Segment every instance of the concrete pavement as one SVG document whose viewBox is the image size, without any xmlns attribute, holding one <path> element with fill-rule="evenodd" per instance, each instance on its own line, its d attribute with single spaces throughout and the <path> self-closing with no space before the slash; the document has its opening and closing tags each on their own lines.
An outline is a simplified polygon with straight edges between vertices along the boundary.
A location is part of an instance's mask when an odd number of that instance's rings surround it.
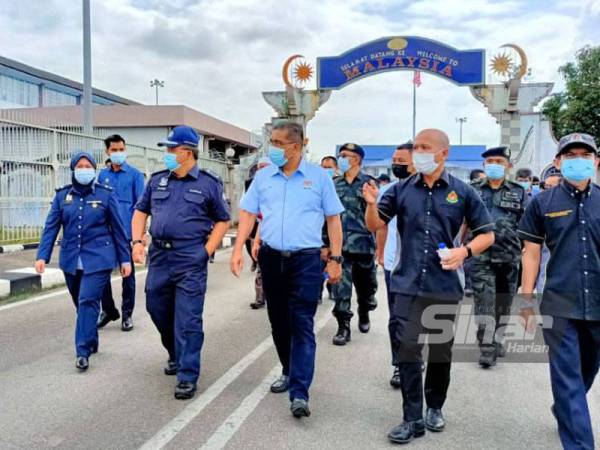
<svg viewBox="0 0 600 450">
<path fill-rule="evenodd" d="M 250 449 L 352 449 L 393 448 L 386 440 L 387 431 L 401 421 L 401 394 L 388 386 L 390 371 L 386 305 L 383 288 L 378 295 L 380 307 L 374 314 L 371 333 L 360 335 L 353 321 L 353 339 L 349 347 L 333 347 L 330 342 L 336 327 L 330 313 L 332 303 L 325 299 L 318 313 L 317 371 L 311 394 L 312 417 L 299 421 L 291 418 L 287 396 L 267 393 L 268 385 L 279 371 L 265 310 L 253 311 L 248 306 L 253 294 L 252 275 L 246 270 L 239 281 L 228 273 L 229 251 L 222 251 L 211 266 L 204 318 L 206 336 L 202 358 L 202 376 L 197 397 L 190 403 L 173 400 L 174 378 L 162 374 L 166 356 L 156 331 L 145 311 L 143 292 L 144 273 L 138 275 L 138 301 L 134 315 L 135 329 L 130 333 L 123 333 L 115 322 L 100 331 L 100 353 L 91 359 L 88 373 L 78 373 L 74 367 L 74 307 L 66 294 L 46 296 L 41 300 L 0 309 L 0 449 L 127 449 L 144 448 L 194 449 L 207 448 Z M 444 410 L 448 424 L 444 433 L 430 434 L 410 444 L 409 448 L 503 449 L 508 448 L 547 449 L 561 448 L 553 419 L 550 413 L 551 397 L 546 364 L 504 363 L 489 371 L 480 370 L 474 363 L 456 363 L 453 368 L 449 398 Z M 595 425 L 600 420 L 599 389 L 597 385 L 589 395 Z M 116 296 L 120 293 L 119 281 L 112 285 Z"/>
</svg>

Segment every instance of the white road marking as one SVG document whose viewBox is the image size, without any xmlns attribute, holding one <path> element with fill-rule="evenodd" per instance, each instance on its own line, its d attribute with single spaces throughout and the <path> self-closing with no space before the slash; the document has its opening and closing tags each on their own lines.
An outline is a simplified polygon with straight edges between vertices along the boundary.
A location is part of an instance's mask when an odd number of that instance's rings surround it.
<svg viewBox="0 0 600 450">
<path fill-rule="evenodd" d="M 242 402 L 239 406 L 220 426 L 211 436 L 201 448 L 201 450 L 222 450 L 237 431 L 258 406 L 262 399 L 269 393 L 271 384 L 278 376 L 281 372 L 281 365 L 277 364 L 262 381 Z M 315 335 L 325 326 L 332 316 L 327 311 L 316 325 Z"/>
<path fill-rule="evenodd" d="M 11 309 L 16 307 L 28 305 L 34 303 L 59 296 L 67 294 L 68 296 L 68 289 L 60 289 L 60 290 L 53 292 L 36 296 L 26 300 L 18 301 L 1 306 L 0 307 L 0 311 Z M 142 270 L 136 271 L 136 277 L 145 275 L 147 272 L 147 268 Z M 111 277 L 111 283 L 122 279 L 120 275 L 116 275 Z"/>
<path fill-rule="evenodd" d="M 240 360 L 203 392 L 198 394 L 198 398 L 191 403 L 181 412 L 144 444 L 140 448 L 140 450 L 149 450 L 162 449 L 172 440 L 233 382 L 251 365 L 263 355 L 268 350 L 274 346 L 271 335 Z M 327 310 L 321 318 L 314 333 L 317 333 L 323 327 L 332 316 Z M 238 422 L 241 418 L 240 426 L 247 416 L 238 413 Z M 256 400 L 250 399 L 246 403 L 250 403 Z M 235 431 L 227 438 L 229 440 Z M 252 413 L 251 409 L 247 414 Z"/>
</svg>

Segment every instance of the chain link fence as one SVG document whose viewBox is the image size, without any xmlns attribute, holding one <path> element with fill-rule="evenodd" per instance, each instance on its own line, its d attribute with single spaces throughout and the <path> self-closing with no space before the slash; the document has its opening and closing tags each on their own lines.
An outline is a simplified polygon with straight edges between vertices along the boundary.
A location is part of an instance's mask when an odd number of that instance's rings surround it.
<svg viewBox="0 0 600 450">
<path fill-rule="evenodd" d="M 104 143 L 101 137 L 84 135 L 79 133 L 23 123 L 17 121 L 0 118 L 0 245 L 21 244 L 38 242 L 56 188 L 71 182 L 71 175 L 69 167 L 71 156 L 80 151 L 86 151 L 92 154 L 98 163 L 98 170 L 102 168 L 106 157 Z M 144 147 L 127 143 L 128 162 L 145 173 L 147 179 L 152 172 L 165 168 L 162 161 L 163 150 Z M 231 192 L 231 171 L 227 162 L 213 159 L 200 157 L 199 165 L 217 175 L 222 179 L 225 185 L 225 192 Z"/>
</svg>

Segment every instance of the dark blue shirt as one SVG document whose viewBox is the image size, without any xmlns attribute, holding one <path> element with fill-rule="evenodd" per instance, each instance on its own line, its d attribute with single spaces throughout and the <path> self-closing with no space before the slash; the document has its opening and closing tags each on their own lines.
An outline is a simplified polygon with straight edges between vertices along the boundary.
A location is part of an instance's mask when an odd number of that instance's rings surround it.
<svg viewBox="0 0 600 450">
<path fill-rule="evenodd" d="M 36 258 L 49 262 L 58 233 L 63 228 L 59 262 L 60 268 L 67 273 L 73 274 L 77 271 L 79 261 L 85 274 L 116 268 L 119 264 L 130 263 L 130 244 L 118 208 L 118 203 L 110 188 L 96 184 L 87 194 L 82 194 L 74 186 L 68 185 L 57 191 L 45 224 Z"/>
<path fill-rule="evenodd" d="M 101 170 L 98 176 L 98 182 L 111 187 L 116 196 L 119 206 L 119 210 L 123 222 L 124 222 L 129 239 L 131 239 L 131 222 L 135 206 L 143 194 L 144 188 L 144 177 L 141 171 L 125 162 L 117 172 L 111 168 L 105 168 Z"/>
<path fill-rule="evenodd" d="M 559 186 L 541 193 L 533 198 L 519 225 L 519 235 L 523 240 L 546 245 L 551 253 L 546 270 L 546 280 L 541 305 L 541 314 L 584 320 L 600 320 L 600 186 L 592 184 L 583 193 L 564 180 Z"/>
<path fill-rule="evenodd" d="M 493 231 L 494 224 L 480 197 L 472 187 L 444 171 L 430 190 L 420 174 L 414 175 L 388 189 L 378 204 L 379 216 L 388 224 L 396 215 L 398 232 L 402 243 L 400 261 L 392 273 L 390 291 L 395 293 L 456 301 L 463 297 L 463 288 L 457 272 L 442 269 L 437 250 L 441 242 L 449 248 L 454 247 L 454 243 L 464 220 L 474 235 Z"/>
<path fill-rule="evenodd" d="M 148 183 L 142 197 L 136 206 L 139 211 L 152 216 L 150 227 L 150 233 L 153 238 L 161 240 L 192 240 L 204 243 L 211 231 L 215 222 L 222 222 L 230 220 L 229 208 L 223 194 L 223 185 L 217 177 L 195 166 L 187 175 L 178 179 L 175 174 L 166 170 L 154 173 Z"/>
</svg>

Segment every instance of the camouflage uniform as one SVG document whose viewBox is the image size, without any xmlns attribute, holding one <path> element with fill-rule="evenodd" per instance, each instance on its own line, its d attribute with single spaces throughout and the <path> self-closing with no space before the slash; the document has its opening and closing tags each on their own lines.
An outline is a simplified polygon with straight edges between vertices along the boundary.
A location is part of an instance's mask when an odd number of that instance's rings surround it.
<svg viewBox="0 0 600 450">
<path fill-rule="evenodd" d="M 476 321 L 478 325 L 477 337 L 482 349 L 491 348 L 497 345 L 494 336 L 499 327 L 500 318 L 510 314 L 512 299 L 516 292 L 521 250 L 521 244 L 517 232 L 518 224 L 528 201 L 528 196 L 524 189 L 516 183 L 505 179 L 499 189 L 492 189 L 489 184 L 487 178 L 472 185 L 475 190 L 479 193 L 485 205 L 495 222 L 495 242 L 487 251 L 473 258 L 471 269 L 472 284 L 475 307 Z"/>
<path fill-rule="evenodd" d="M 360 172 L 350 185 L 343 175 L 334 180 L 335 188 L 345 210 L 341 215 L 343 234 L 343 243 L 342 254 L 344 258 L 341 281 L 333 286 L 333 297 L 336 303 L 332 314 L 339 320 L 349 320 L 353 315 L 351 308 L 352 284 L 356 287 L 359 314 L 373 310 L 378 306 L 375 297 L 377 287 L 375 256 L 375 240 L 373 234 L 366 229 L 365 219 L 366 203 L 362 194 L 362 186 L 373 179 L 367 175 Z"/>
</svg>

